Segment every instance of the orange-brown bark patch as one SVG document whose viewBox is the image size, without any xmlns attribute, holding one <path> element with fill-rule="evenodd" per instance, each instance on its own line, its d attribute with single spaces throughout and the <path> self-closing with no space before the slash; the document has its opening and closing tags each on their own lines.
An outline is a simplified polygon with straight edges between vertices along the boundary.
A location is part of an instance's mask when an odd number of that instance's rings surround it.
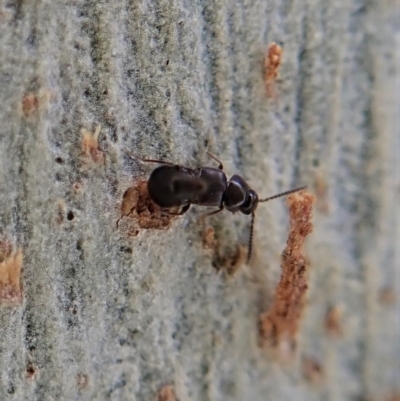
<svg viewBox="0 0 400 401">
<path fill-rule="evenodd" d="M 316 384 L 318 384 L 322 379 L 324 375 L 324 371 L 323 367 L 320 362 L 315 359 L 316 358 L 308 357 L 303 357 L 302 362 L 302 372 L 305 379 L 311 383 Z"/>
<path fill-rule="evenodd" d="M 158 396 L 158 401 L 179 401 L 177 397 L 176 396 L 173 386 L 169 385 L 166 385 L 159 391 Z"/>
<path fill-rule="evenodd" d="M 385 305 L 390 306 L 395 304 L 396 300 L 396 293 L 393 287 L 387 286 L 383 288 L 382 288 L 380 292 L 379 293 L 379 298 L 378 296 L 379 302 L 383 305 Z"/>
<path fill-rule="evenodd" d="M 328 334 L 332 337 L 340 337 L 343 335 L 342 318 L 343 308 L 339 305 L 334 305 L 329 308 L 326 314 L 325 319 L 325 328 Z"/>
<path fill-rule="evenodd" d="M 29 362 L 26 367 L 26 375 L 27 379 L 32 380 L 36 378 L 38 371 L 38 369 L 36 365 L 31 362 Z"/>
<path fill-rule="evenodd" d="M 278 345 L 282 339 L 295 345 L 295 338 L 305 303 L 308 285 L 307 280 L 307 274 L 309 266 L 309 261 L 304 252 L 304 245 L 306 238 L 313 230 L 313 226 L 311 222 L 312 216 L 312 209 L 315 199 L 314 195 L 305 191 L 302 191 L 289 196 L 287 202 L 290 214 L 290 228 L 286 246 L 282 254 L 282 259 L 281 266 L 282 272 L 280 281 L 275 291 L 273 303 L 267 312 L 260 314 L 260 333 L 262 344 L 266 343 L 272 346 Z"/>
<path fill-rule="evenodd" d="M 98 125 L 93 133 L 89 131 L 84 128 L 81 129 L 82 141 L 81 145 L 82 151 L 84 155 L 90 158 L 96 163 L 104 163 L 104 155 L 103 151 L 99 147 L 98 139 L 101 129 L 101 125 Z"/>
<path fill-rule="evenodd" d="M 206 227 L 203 231 L 203 248 L 212 252 L 212 263 L 214 268 L 219 271 L 223 271 L 232 276 L 239 268 L 245 264 L 247 253 L 246 249 L 243 245 L 237 244 L 232 250 L 232 247 L 224 248 L 218 239 L 215 232 L 214 228 L 210 227 Z"/>
<path fill-rule="evenodd" d="M 23 260 L 22 249 L 20 248 L 14 253 L 7 243 L 3 246 L 0 246 L 0 304 L 7 306 L 19 306 L 22 302 L 22 297 L 21 272 Z M 3 249 L 3 254 L 1 250 L 1 249 Z"/>
<path fill-rule="evenodd" d="M 22 111 L 25 117 L 28 117 L 34 114 L 37 110 L 39 105 L 39 101 L 37 96 L 35 94 L 31 93 L 26 93 L 22 100 Z"/>
<path fill-rule="evenodd" d="M 283 52 L 282 47 L 275 43 L 271 43 L 268 48 L 264 61 L 264 76 L 267 96 L 274 99 L 276 90 L 275 89 L 275 82 L 278 76 L 281 63 L 282 59 L 282 54 Z"/>
<path fill-rule="evenodd" d="M 315 182 L 316 202 L 316 206 L 317 210 L 321 212 L 321 213 L 328 214 L 330 209 L 328 201 L 328 184 L 326 180 L 323 176 L 319 174 L 315 176 Z"/>
<path fill-rule="evenodd" d="M 247 256 L 247 249 L 242 245 L 238 244 L 233 250 L 224 252 L 219 251 L 216 249 L 213 260 L 213 266 L 218 270 L 225 271 L 228 275 L 232 275 L 235 273 L 245 264 Z"/>
<path fill-rule="evenodd" d="M 215 250 L 217 243 L 217 241 L 215 237 L 215 232 L 214 228 L 210 227 L 208 227 L 204 230 L 203 241 L 203 246 L 205 249 L 214 250 Z"/>
<path fill-rule="evenodd" d="M 77 376 L 77 386 L 79 390 L 83 390 L 84 389 L 88 386 L 89 382 L 89 380 L 88 375 L 87 375 L 83 373 L 78 373 Z"/>
<path fill-rule="evenodd" d="M 22 99 L 21 104 L 21 108 L 22 112 L 25 117 L 29 117 L 36 113 L 37 111 L 41 111 L 45 110 L 48 106 L 53 96 L 52 92 L 45 88 L 41 88 L 38 92 L 35 93 L 31 92 L 25 93 Z"/>
<path fill-rule="evenodd" d="M 118 223 L 118 227 L 123 225 L 128 227 L 128 234 L 135 237 L 138 233 L 137 228 L 148 229 L 156 229 L 161 230 L 169 228 L 172 222 L 178 216 L 168 213 L 177 213 L 178 209 L 170 210 L 166 210 L 161 208 L 152 201 L 148 193 L 147 185 L 147 181 L 143 180 L 139 180 L 135 183 L 136 185 L 127 189 L 124 194 L 121 206 L 121 217 Z"/>
</svg>

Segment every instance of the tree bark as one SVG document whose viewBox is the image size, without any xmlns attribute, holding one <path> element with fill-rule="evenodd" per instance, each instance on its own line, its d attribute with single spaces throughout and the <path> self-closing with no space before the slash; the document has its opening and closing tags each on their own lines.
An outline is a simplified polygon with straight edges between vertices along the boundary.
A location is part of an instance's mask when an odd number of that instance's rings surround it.
<svg viewBox="0 0 400 401">
<path fill-rule="evenodd" d="M 0 1 L 0 246 L 0 261 L 7 270 L 22 253 L 22 302 L 17 293 L 10 303 L 0 299 L 0 400 L 13 400 L 194 400 L 388 400 L 400 395 L 400 273 L 399 233 L 400 65 L 400 3 L 395 0 L 348 1 L 298 0 L 209 1 L 168 0 L 140 1 L 33 1 Z M 285 361 L 259 344 L 259 315 L 269 309 L 280 274 L 280 257 L 288 233 L 288 211 L 282 198 L 257 207 L 253 259 L 229 274 L 203 245 L 204 233 L 198 219 L 204 208 L 194 207 L 165 230 L 141 229 L 135 237 L 117 226 L 124 192 L 154 167 L 130 159 L 129 153 L 191 166 L 216 165 L 206 154 L 207 149 L 221 159 L 229 179 L 232 174 L 241 174 L 262 198 L 304 184 L 318 197 L 313 216 L 314 230 L 306 243 L 310 262 L 308 303 L 299 323 L 296 347 Z M 222 255 L 230 255 L 239 243 L 246 246 L 250 219 L 224 211 L 210 219 Z M 279 77 L 267 92 L 263 68 L 265 53 L 273 41 L 283 48 Z"/>
</svg>

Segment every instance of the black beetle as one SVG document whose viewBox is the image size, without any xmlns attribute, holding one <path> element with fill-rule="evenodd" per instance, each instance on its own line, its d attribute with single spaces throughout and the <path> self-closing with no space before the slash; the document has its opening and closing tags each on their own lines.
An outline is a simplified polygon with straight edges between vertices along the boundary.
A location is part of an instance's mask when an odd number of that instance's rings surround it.
<svg viewBox="0 0 400 401">
<path fill-rule="evenodd" d="M 264 199 L 259 199 L 257 194 L 240 175 L 233 175 L 229 181 L 223 171 L 223 165 L 215 156 L 208 152 L 209 156 L 219 163 L 218 168 L 210 167 L 201 167 L 193 169 L 161 160 L 147 159 L 136 156 L 133 157 L 145 162 L 162 164 L 152 171 L 147 183 L 149 195 L 153 202 L 162 208 L 183 207 L 177 215 L 182 215 L 189 209 L 191 205 L 210 206 L 218 207 L 218 209 L 204 215 L 203 218 L 218 213 L 224 209 L 234 213 L 239 211 L 244 214 L 252 216 L 248 247 L 247 261 L 251 259 L 252 249 L 252 242 L 255 211 L 259 202 L 264 202 L 296 192 L 304 189 L 304 186 L 280 193 Z"/>
</svg>

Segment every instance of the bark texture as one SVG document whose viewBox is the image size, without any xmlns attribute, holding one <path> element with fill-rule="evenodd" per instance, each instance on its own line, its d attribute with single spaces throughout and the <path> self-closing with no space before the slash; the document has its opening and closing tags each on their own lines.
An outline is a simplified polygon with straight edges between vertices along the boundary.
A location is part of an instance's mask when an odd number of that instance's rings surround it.
<svg viewBox="0 0 400 401">
<path fill-rule="evenodd" d="M 22 249 L 22 303 L 0 308 L 0 400 L 156 400 L 161 389 L 160 400 L 175 397 L 181 401 L 388 400 L 400 393 L 400 253 L 399 249 L 400 121 L 400 4 L 398 0 L 217 0 L 120 0 L 116 1 L 0 0 L 0 240 L 14 259 Z M 207 149 L 220 157 L 228 174 L 241 173 L 262 197 L 306 183 L 317 195 L 313 232 L 307 243 L 310 265 L 308 305 L 300 323 L 296 351 L 284 364 L 273 352 L 259 348 L 258 323 L 260 313 L 267 310 L 280 275 L 280 257 L 288 232 L 288 212 L 283 199 L 259 206 L 255 226 L 254 259 L 231 275 L 215 270 L 211 252 L 203 248 L 203 228 L 197 224 L 200 207 L 175 220 L 169 230 L 141 230 L 138 236 L 128 237 L 116 227 L 123 195 L 135 177 L 152 169 L 131 160 L 125 152 L 182 163 L 189 166 L 215 165 L 206 155 Z M 234 252 L 236 244 L 246 244 L 250 219 L 224 212 L 210 220 L 223 253 Z M 283 57 L 273 99 L 267 97 L 263 73 L 264 55 L 271 41 L 282 45 Z M 91 134 L 100 123 L 98 142 Z M 19 276 L 5 272 L 0 278 Z"/>
</svg>

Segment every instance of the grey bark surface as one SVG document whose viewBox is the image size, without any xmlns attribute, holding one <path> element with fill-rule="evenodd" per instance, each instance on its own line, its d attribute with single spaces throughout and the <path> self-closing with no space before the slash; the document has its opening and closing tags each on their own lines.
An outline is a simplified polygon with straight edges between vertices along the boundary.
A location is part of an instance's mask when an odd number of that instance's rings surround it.
<svg viewBox="0 0 400 401">
<path fill-rule="evenodd" d="M 22 247 L 24 300 L 20 307 L 0 309 L 0 400 L 156 400 L 160 387 L 172 384 L 180 401 L 337 400 L 384 400 L 400 391 L 399 215 L 400 83 L 400 3 L 396 0 L 191 1 L 187 0 L 88 1 L 0 0 L 0 230 Z M 280 256 L 286 240 L 288 212 L 282 199 L 258 207 L 255 228 L 255 258 L 230 278 L 213 268 L 210 254 L 202 248 L 202 233 L 197 221 L 202 208 L 194 208 L 165 231 L 143 230 L 136 238 L 127 238 L 115 227 L 122 196 L 138 173 L 152 170 L 127 158 L 125 151 L 193 166 L 214 164 L 206 155 L 207 148 L 222 159 L 227 175 L 241 173 L 262 197 L 306 183 L 312 191 L 317 179 L 327 183 L 327 213 L 316 209 L 308 250 L 311 263 L 308 304 L 301 322 L 296 357 L 285 365 L 258 347 L 258 313 L 267 309 L 280 274 Z M 210 220 L 227 247 L 246 242 L 250 222 L 246 217 L 225 212 Z M 266 98 L 262 61 L 269 42 L 281 43 L 284 53 L 275 100 Z M 82 163 L 81 128 L 92 130 L 101 123 L 100 145 L 106 156 L 105 167 Z M 332 304 L 342 307 L 343 336 L 333 340 L 324 330 L 324 315 Z M 318 361 L 324 372 L 318 383 L 306 381 L 301 362 L 305 357 Z M 28 92 L 45 99 L 29 117 L 21 112 L 21 101 Z M 398 297 L 390 306 L 378 301 L 382 288 L 390 288 Z M 35 374 L 29 379 L 26 367 L 35 366 Z M 83 186 L 80 194 L 73 191 L 75 182 Z M 59 223 L 60 205 L 65 219 Z"/>
</svg>

